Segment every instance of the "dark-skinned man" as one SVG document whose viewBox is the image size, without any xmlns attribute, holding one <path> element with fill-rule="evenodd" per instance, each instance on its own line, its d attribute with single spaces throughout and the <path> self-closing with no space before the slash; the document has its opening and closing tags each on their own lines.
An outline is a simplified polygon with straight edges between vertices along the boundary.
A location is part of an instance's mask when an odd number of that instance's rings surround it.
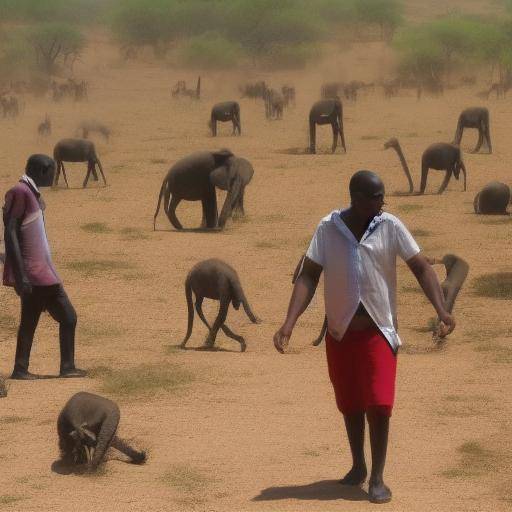
<svg viewBox="0 0 512 512">
<path fill-rule="evenodd" d="M 372 171 L 358 171 L 350 180 L 351 207 L 334 211 L 320 221 L 311 242 L 299 276 L 294 286 L 285 322 L 274 336 L 274 345 L 279 352 L 284 353 L 297 320 L 307 307 L 313 297 L 322 271 L 324 272 L 324 296 L 328 327 L 326 338 L 326 349 L 329 375 L 334 389 L 337 405 L 343 416 L 352 455 L 352 468 L 339 482 L 346 485 L 361 485 L 366 481 L 367 469 L 364 454 L 365 415 L 369 425 L 372 463 L 369 485 L 369 500 L 375 503 L 385 503 L 391 500 L 391 492 L 383 477 L 388 442 L 389 422 L 394 401 L 397 352 L 401 342 L 397 334 L 396 305 L 396 256 L 401 257 L 407 264 L 435 309 L 441 322 L 439 335 L 446 336 L 455 328 L 455 320 L 445 309 L 442 291 L 436 275 L 406 227 L 398 218 L 382 211 L 385 189 L 381 179 Z"/>
<path fill-rule="evenodd" d="M 46 310 L 59 324 L 60 358 L 60 377 L 84 377 L 86 372 L 75 367 L 74 356 L 75 330 L 77 320 L 76 313 L 64 289 L 61 281 L 52 263 L 45 227 L 43 211 L 45 206 L 38 188 L 52 185 L 55 168 L 54 160 L 45 155 L 32 155 L 27 162 L 25 174 L 20 178 L 19 182 L 6 193 L 3 214 L 5 247 L 6 251 L 3 276 L 3 284 L 14 288 L 21 301 L 21 318 L 18 333 L 14 369 L 10 378 L 21 380 L 32 380 L 38 377 L 28 371 L 31 348 L 35 332 L 41 313 Z"/>
</svg>

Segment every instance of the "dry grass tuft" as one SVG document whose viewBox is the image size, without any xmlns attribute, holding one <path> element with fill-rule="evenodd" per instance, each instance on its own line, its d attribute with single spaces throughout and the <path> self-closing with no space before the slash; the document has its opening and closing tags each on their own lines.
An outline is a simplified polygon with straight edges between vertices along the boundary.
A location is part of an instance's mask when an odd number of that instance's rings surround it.
<svg viewBox="0 0 512 512">
<path fill-rule="evenodd" d="M 475 477 L 496 469 L 498 464 L 497 457 L 495 453 L 485 448 L 479 443 L 475 441 L 469 441 L 462 444 L 457 450 L 461 457 L 458 465 L 443 472 L 442 475 L 447 478 L 464 478 Z"/>
<path fill-rule="evenodd" d="M 359 138 L 362 140 L 377 140 L 381 139 L 381 137 L 377 135 L 364 135 Z"/>
<path fill-rule="evenodd" d="M 421 229 L 413 229 L 411 232 L 411 234 L 415 237 L 428 237 L 432 235 L 433 234 L 429 231 Z"/>
<path fill-rule="evenodd" d="M 124 240 L 140 240 L 149 239 L 148 235 L 144 233 L 144 231 L 138 228 L 128 227 L 121 229 L 121 233 L 122 235 Z"/>
<path fill-rule="evenodd" d="M 183 464 L 176 464 L 168 471 L 164 473 L 160 479 L 165 484 L 183 492 L 190 493 L 196 493 L 205 487 L 208 480 L 201 472 L 189 465 Z"/>
<path fill-rule="evenodd" d="M 81 225 L 80 228 L 84 231 L 91 233 L 108 233 L 112 232 L 112 229 L 108 228 L 108 226 L 104 223 L 97 222 L 93 223 L 89 223 Z"/>
<path fill-rule="evenodd" d="M 9 416 L 4 416 L 0 417 L 0 423 L 3 424 L 16 424 L 25 422 L 29 420 L 29 418 L 20 416 L 12 415 L 7 415 Z"/>
<path fill-rule="evenodd" d="M 71 262 L 66 265 L 66 268 L 79 272 L 87 276 L 95 275 L 102 272 L 110 273 L 117 270 L 133 269 L 134 265 L 128 262 L 109 260 L 76 260 L 78 261 Z"/>
<path fill-rule="evenodd" d="M 0 506 L 3 505 L 10 505 L 27 498 L 25 498 L 20 496 L 12 495 L 0 495 Z"/>
<path fill-rule="evenodd" d="M 396 210 L 402 213 L 410 213 L 418 211 L 424 208 L 424 206 L 423 205 L 407 203 L 405 204 L 400 204 L 395 207 Z"/>
<path fill-rule="evenodd" d="M 474 279 L 473 284 L 474 291 L 477 296 L 501 299 L 512 299 L 512 272 L 500 272 L 498 273 L 485 274 Z"/>
<path fill-rule="evenodd" d="M 277 249 L 281 247 L 281 245 L 275 242 L 263 240 L 255 243 L 254 247 L 260 249 Z"/>
<path fill-rule="evenodd" d="M 95 371 L 94 375 L 102 379 L 102 390 L 108 393 L 124 397 L 147 395 L 151 395 L 160 391 L 174 391 L 185 386 L 193 381 L 194 377 L 192 373 L 176 365 L 155 366 L 147 365 L 142 365 L 132 368 L 117 370 L 106 368 Z"/>
</svg>

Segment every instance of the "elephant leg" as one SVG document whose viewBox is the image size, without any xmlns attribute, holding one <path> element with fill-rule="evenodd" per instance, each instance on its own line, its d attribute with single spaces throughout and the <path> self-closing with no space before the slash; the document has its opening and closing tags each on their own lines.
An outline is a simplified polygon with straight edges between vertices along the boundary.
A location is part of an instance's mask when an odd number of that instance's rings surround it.
<svg viewBox="0 0 512 512">
<path fill-rule="evenodd" d="M 310 153 L 315 155 L 316 151 L 316 125 L 315 121 L 310 119 L 309 125 L 310 131 Z"/>
<path fill-rule="evenodd" d="M 87 170 L 85 178 L 83 183 L 83 187 L 84 189 L 87 185 L 89 179 L 92 172 L 92 166 L 90 162 L 89 161 L 87 168 Z"/>
<path fill-rule="evenodd" d="M 344 133 L 343 121 L 341 120 L 340 119 L 339 126 L 339 133 L 340 135 L 341 145 L 345 153 L 347 152 L 346 147 Z"/>
<path fill-rule="evenodd" d="M 453 170 L 454 169 L 451 168 L 447 170 L 446 173 L 445 177 L 438 191 L 438 195 L 439 194 L 443 193 L 447 186 L 450 180 Z"/>
<path fill-rule="evenodd" d="M 235 334 L 226 324 L 222 324 L 224 325 L 221 325 L 221 328 L 226 335 L 231 338 L 239 342 L 241 347 L 241 352 L 245 352 L 246 348 L 246 344 L 244 339 L 242 336 Z"/>
<path fill-rule="evenodd" d="M 218 218 L 217 204 L 215 187 L 211 186 L 202 200 L 203 214 L 206 221 L 206 227 L 211 230 L 217 226 Z"/>
<path fill-rule="evenodd" d="M 232 136 L 236 135 L 236 120 L 234 116 L 233 115 L 232 122 Z"/>
<path fill-rule="evenodd" d="M 107 184 L 106 179 L 104 174 L 100 160 L 97 157 L 93 166 L 94 171 L 95 169 L 95 165 L 97 165 L 101 174 L 105 187 Z"/>
<path fill-rule="evenodd" d="M 422 163 L 421 181 L 420 184 L 420 194 L 424 194 L 426 188 L 428 172 L 429 172 L 429 168 L 427 163 Z"/>
<path fill-rule="evenodd" d="M 334 153 L 336 149 L 337 145 L 338 139 L 339 130 L 337 122 L 335 122 L 331 124 L 333 137 L 332 149 L 332 153 Z"/>
<path fill-rule="evenodd" d="M 62 162 L 61 161 L 61 166 L 62 172 L 66 186 L 67 187 L 69 188 L 69 186 L 65 169 L 64 163 Z"/>
<path fill-rule="evenodd" d="M 217 134 L 217 122 L 215 118 L 213 116 L 211 119 L 211 127 L 212 135 L 214 138 Z"/>
<path fill-rule="evenodd" d="M 56 172 L 54 178 L 53 186 L 55 187 L 59 185 L 58 184 L 62 162 L 58 160 L 57 163 L 57 167 Z"/>
<path fill-rule="evenodd" d="M 230 300 L 229 294 L 225 293 L 220 296 L 220 306 L 218 315 L 206 339 L 204 344 L 204 348 L 212 348 L 214 345 L 218 331 L 224 323 L 226 319 Z"/>
<path fill-rule="evenodd" d="M 176 211 L 177 207 L 181 201 L 181 198 L 177 198 L 174 194 L 171 198 L 167 212 L 167 215 L 169 220 L 174 227 L 179 230 L 183 229 L 183 228 L 176 215 Z"/>
<path fill-rule="evenodd" d="M 458 163 L 459 167 L 463 174 L 464 184 L 464 191 L 466 191 L 467 183 L 467 178 L 465 165 L 463 161 L 461 159 Z"/>
<path fill-rule="evenodd" d="M 478 130 L 478 141 L 473 151 L 473 153 L 477 153 L 480 150 L 483 143 L 484 137 L 484 135 L 482 127 L 479 127 Z"/>
<path fill-rule="evenodd" d="M 203 297 L 199 297 L 196 301 L 195 306 L 196 311 L 201 321 L 205 324 L 210 332 L 212 328 L 209 324 L 205 317 L 202 309 Z"/>
<path fill-rule="evenodd" d="M 486 124 L 484 128 L 484 133 L 489 153 L 490 155 L 492 152 L 492 146 L 491 142 L 489 124 Z"/>
<path fill-rule="evenodd" d="M 456 145 L 460 145 L 462 139 L 463 133 L 463 127 L 459 120 L 456 131 L 454 139 L 454 144 Z"/>
</svg>

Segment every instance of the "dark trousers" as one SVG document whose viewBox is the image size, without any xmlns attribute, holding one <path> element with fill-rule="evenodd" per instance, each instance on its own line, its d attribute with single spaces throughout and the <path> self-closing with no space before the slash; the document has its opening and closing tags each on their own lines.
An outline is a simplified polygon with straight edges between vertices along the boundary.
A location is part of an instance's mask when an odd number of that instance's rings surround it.
<svg viewBox="0 0 512 512">
<path fill-rule="evenodd" d="M 31 294 L 21 300 L 21 319 L 18 332 L 14 372 L 28 372 L 30 354 L 35 332 L 41 313 L 46 310 L 59 325 L 60 357 L 61 355 L 60 371 L 74 369 L 74 354 L 75 332 L 77 318 L 75 310 L 61 284 L 47 286 L 34 286 Z"/>
</svg>

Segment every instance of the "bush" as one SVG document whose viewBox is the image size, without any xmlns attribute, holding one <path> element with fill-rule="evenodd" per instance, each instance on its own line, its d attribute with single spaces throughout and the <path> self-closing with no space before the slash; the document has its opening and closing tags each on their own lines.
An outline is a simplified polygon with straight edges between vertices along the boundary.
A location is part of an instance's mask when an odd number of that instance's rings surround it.
<svg viewBox="0 0 512 512">
<path fill-rule="evenodd" d="M 318 49 L 315 45 L 303 43 L 305 44 L 291 45 L 273 45 L 262 59 L 262 63 L 267 67 L 271 69 L 297 69 L 304 68 L 306 64 L 320 55 Z"/>
<path fill-rule="evenodd" d="M 239 45 L 233 43 L 218 33 L 206 33 L 202 35 L 193 37 L 186 41 L 179 53 L 179 63 L 186 67 L 206 69 L 225 69 L 235 66 L 243 53 Z"/>
</svg>

